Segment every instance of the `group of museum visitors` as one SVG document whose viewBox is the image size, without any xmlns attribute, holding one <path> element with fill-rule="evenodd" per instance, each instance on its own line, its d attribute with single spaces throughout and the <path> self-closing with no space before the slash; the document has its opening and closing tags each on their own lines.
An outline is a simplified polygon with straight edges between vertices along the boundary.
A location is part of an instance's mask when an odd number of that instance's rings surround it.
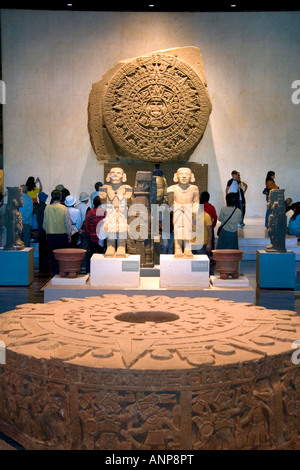
<svg viewBox="0 0 300 470">
<path fill-rule="evenodd" d="M 88 250 L 82 265 L 82 271 L 88 273 L 90 269 L 90 259 L 94 253 L 106 253 L 106 240 L 99 235 L 99 225 L 101 230 L 107 214 L 100 198 L 102 182 L 96 182 L 93 193 L 81 192 L 79 196 L 79 201 L 61 184 L 57 185 L 51 193 L 50 202 L 46 204 L 49 197 L 43 190 L 41 180 L 30 176 L 22 187 L 23 195 L 23 205 L 20 210 L 22 216 L 23 230 L 22 237 L 25 247 L 29 247 L 34 232 L 34 241 L 39 242 L 39 258 L 40 266 L 51 267 L 52 274 L 58 274 L 59 270 L 57 262 L 53 254 L 53 250 L 59 248 L 75 248 L 79 247 Z M 226 185 L 225 194 L 226 205 L 222 207 L 218 216 L 215 208 L 209 201 L 211 196 L 206 190 L 200 194 L 200 202 L 204 208 L 204 235 L 203 246 L 198 249 L 194 249 L 192 253 L 206 253 L 210 255 L 212 249 L 238 249 L 238 229 L 244 227 L 244 220 L 246 208 L 245 194 L 248 187 L 246 183 L 241 180 L 240 173 L 234 169 Z M 287 218 L 287 234 L 300 237 L 300 202 L 293 203 L 290 198 L 285 201 Z M 0 192 L 0 245 L 5 246 L 5 237 L 4 216 L 5 210 L 4 195 Z M 269 171 L 266 176 L 264 193 L 267 203 L 270 190 L 279 188 L 275 181 L 275 172 Z M 267 207 L 265 221 L 265 225 L 267 228 L 270 213 Z M 215 232 L 218 220 L 219 226 L 216 234 Z M 162 240 L 162 250 L 164 245 Z"/>
</svg>

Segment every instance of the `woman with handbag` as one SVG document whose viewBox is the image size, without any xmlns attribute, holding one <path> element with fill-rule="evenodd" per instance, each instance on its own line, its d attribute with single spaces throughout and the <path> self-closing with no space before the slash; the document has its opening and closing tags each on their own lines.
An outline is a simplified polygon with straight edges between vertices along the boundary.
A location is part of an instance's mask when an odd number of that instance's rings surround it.
<svg viewBox="0 0 300 470">
<path fill-rule="evenodd" d="M 238 240 L 238 235 L 237 233 L 239 224 L 242 222 L 243 215 L 241 210 L 235 206 L 235 198 L 234 194 L 230 193 L 226 195 L 226 206 L 221 209 L 219 216 L 219 220 L 221 224 L 217 232 L 218 236 L 217 249 L 239 249 Z"/>
</svg>

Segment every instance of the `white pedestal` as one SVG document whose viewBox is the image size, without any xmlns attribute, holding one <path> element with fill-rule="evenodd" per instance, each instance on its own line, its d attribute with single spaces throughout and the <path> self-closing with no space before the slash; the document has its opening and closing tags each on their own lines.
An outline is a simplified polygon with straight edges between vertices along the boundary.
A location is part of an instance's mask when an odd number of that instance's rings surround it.
<svg viewBox="0 0 300 470">
<path fill-rule="evenodd" d="M 89 278 L 89 275 L 79 275 L 75 278 L 71 278 L 65 277 L 65 278 L 58 276 L 60 275 L 55 275 L 51 280 L 51 284 L 54 285 L 62 285 L 66 286 L 81 285 L 86 285 L 87 282 Z"/>
<path fill-rule="evenodd" d="M 30 285 L 33 281 L 34 277 L 34 248 L 24 248 L 23 250 L 17 251 L 4 250 L 3 248 L 0 248 L 0 285 L 13 286 L 26 286 Z"/>
<path fill-rule="evenodd" d="M 175 258 L 174 255 L 160 255 L 160 287 L 193 287 L 204 288 L 209 287 L 209 258 L 205 255 L 194 255 L 194 257 L 190 259 L 182 258 Z"/>
<path fill-rule="evenodd" d="M 140 281 L 140 255 L 130 255 L 125 258 L 107 258 L 100 254 L 94 254 L 91 259 L 90 270 L 90 286 L 115 287 L 139 287 Z"/>
</svg>

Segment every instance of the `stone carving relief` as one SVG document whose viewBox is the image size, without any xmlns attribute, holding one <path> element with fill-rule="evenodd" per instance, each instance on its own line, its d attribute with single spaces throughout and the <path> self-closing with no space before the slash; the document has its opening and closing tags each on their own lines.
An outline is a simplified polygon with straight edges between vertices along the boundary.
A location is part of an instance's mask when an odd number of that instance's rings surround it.
<svg viewBox="0 0 300 470">
<path fill-rule="evenodd" d="M 285 189 L 275 189 L 270 191 L 268 203 L 268 208 L 271 212 L 268 222 L 268 234 L 270 238 L 271 244 L 265 247 L 265 251 L 270 252 L 278 252 L 282 253 L 286 252 L 286 234 L 287 220 L 285 208 L 284 195 Z"/>
<path fill-rule="evenodd" d="M 129 230 L 127 242 L 127 252 L 131 254 L 136 254 L 140 255 L 140 267 L 154 267 L 153 239 L 151 237 L 151 204 L 155 204 L 157 201 L 157 187 L 156 180 L 151 171 L 137 171 L 136 175 L 135 184 L 133 190 L 132 204 L 138 209 L 134 214 L 128 217 Z M 139 226 L 134 228 L 135 233 L 131 233 L 130 227 L 132 222 L 137 214 L 139 218 Z"/>
<path fill-rule="evenodd" d="M 45 304 L 25 304 L 0 316 L 0 337 L 6 344 L 6 364 L 0 364 L 0 430 L 18 440 L 26 449 L 179 450 L 300 449 L 299 409 L 300 405 L 300 368 L 292 362 L 293 342 L 299 339 L 300 321 L 296 312 L 266 309 L 250 305 L 209 298 L 178 298 L 113 295 L 82 299 L 63 299 Z"/>
<path fill-rule="evenodd" d="M 22 216 L 19 209 L 23 206 L 23 193 L 21 187 L 7 187 L 8 197 L 6 209 L 4 219 L 6 230 L 7 237 L 6 244 L 4 248 L 6 250 L 21 250 L 25 247 L 24 243 L 21 239 L 22 230 L 23 230 Z"/>
<path fill-rule="evenodd" d="M 99 195 L 102 203 L 106 205 L 106 215 L 103 229 L 107 239 L 107 248 L 105 253 L 105 257 L 126 257 L 126 245 L 128 225 L 127 222 L 127 210 L 128 202 L 132 197 L 133 188 L 125 183 L 128 178 L 122 168 L 115 167 L 111 169 L 106 178 L 106 183 L 100 188 Z"/>
<path fill-rule="evenodd" d="M 194 226 L 199 206 L 199 190 L 197 186 L 191 183 L 195 183 L 195 179 L 191 169 L 182 167 L 177 170 L 173 179 L 176 184 L 167 188 L 167 196 L 169 205 L 173 208 L 174 238 L 175 258 L 193 258 L 192 249 L 192 242 L 195 235 L 195 230 Z"/>
<path fill-rule="evenodd" d="M 165 162 L 179 160 L 186 161 L 200 141 L 205 131 L 212 108 L 207 88 L 202 56 L 198 48 L 191 47 L 154 52 L 134 59 L 122 61 L 106 73 L 100 82 L 93 84 L 89 99 L 88 114 L 88 127 L 92 146 L 99 160 L 103 160 L 119 158 L 152 162 Z"/>
</svg>

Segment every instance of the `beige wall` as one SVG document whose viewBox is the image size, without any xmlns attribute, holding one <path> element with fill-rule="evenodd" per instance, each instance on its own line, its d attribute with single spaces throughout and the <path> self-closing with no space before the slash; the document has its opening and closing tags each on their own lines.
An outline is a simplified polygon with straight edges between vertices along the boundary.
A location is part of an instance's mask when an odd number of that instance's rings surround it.
<svg viewBox="0 0 300 470">
<path fill-rule="evenodd" d="M 300 12 L 232 13 L 163 13 L 85 12 L 1 10 L 3 80 L 6 85 L 6 103 L 3 108 L 4 118 L 4 182 L 6 186 L 23 184 L 29 175 L 39 176 L 47 193 L 57 184 L 62 183 L 77 197 L 81 191 L 92 192 L 94 183 L 103 179 L 103 164 L 97 161 L 90 144 L 87 128 L 87 102 L 92 83 L 100 80 L 103 74 L 119 60 L 144 54 L 155 50 L 185 46 L 197 46 L 202 52 L 213 109 L 205 135 L 190 161 L 209 164 L 208 187 L 211 194 L 211 201 L 219 211 L 224 203 L 224 190 L 232 169 L 238 169 L 249 187 L 247 194 L 247 217 L 263 217 L 265 210 L 265 202 L 262 191 L 267 170 L 275 170 L 277 183 L 295 200 L 300 200 L 299 182 L 300 170 L 300 106 L 292 103 L 292 82 L 300 78 Z"/>
</svg>

